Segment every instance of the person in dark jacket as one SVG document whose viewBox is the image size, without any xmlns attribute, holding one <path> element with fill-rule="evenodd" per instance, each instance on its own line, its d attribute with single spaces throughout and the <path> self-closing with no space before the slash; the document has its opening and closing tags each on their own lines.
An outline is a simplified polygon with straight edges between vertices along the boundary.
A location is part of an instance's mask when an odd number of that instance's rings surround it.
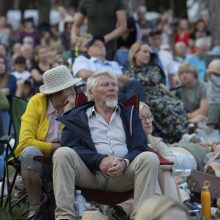
<svg viewBox="0 0 220 220">
<path fill-rule="evenodd" d="M 161 191 L 158 181 L 159 161 L 156 154 L 146 151 L 146 146 L 147 140 L 138 113 L 134 111 L 133 107 L 125 107 L 118 104 L 118 89 L 117 79 L 114 75 L 107 72 L 99 72 L 92 75 L 87 81 L 87 90 L 89 98 L 92 101 L 80 107 L 74 109 L 58 119 L 65 125 L 62 133 L 61 142 L 61 146 L 55 153 L 53 157 L 53 180 L 56 203 L 57 207 L 55 213 L 57 219 L 74 219 L 74 210 L 73 205 L 75 190 L 75 185 L 82 187 L 109 191 L 120 192 L 128 191 L 134 189 L 134 194 L 135 208 L 131 216 L 133 220 L 137 209 L 143 200 L 154 195 L 160 195 Z"/>
</svg>

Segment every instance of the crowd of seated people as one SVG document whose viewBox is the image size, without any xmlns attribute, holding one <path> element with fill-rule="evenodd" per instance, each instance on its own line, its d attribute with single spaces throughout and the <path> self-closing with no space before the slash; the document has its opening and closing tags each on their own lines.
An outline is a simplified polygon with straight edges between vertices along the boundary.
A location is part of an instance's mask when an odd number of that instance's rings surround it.
<svg viewBox="0 0 220 220">
<path fill-rule="evenodd" d="M 33 160 L 34 155 L 53 155 L 54 169 L 53 173 L 55 198 L 57 204 L 56 219 L 72 219 L 74 213 L 73 208 L 70 204 L 73 200 L 75 184 L 85 187 L 97 188 L 94 184 L 88 185 L 91 179 L 99 183 L 98 188 L 107 190 L 120 191 L 134 189 L 134 208 L 131 213 L 131 219 L 135 219 L 138 208 L 145 199 L 155 194 L 164 194 L 177 200 L 181 200 L 171 169 L 204 169 L 204 159 L 210 149 L 199 142 L 193 143 L 187 143 L 179 142 L 187 131 L 187 127 L 190 123 L 194 123 L 196 127 L 204 123 L 211 129 L 220 129 L 220 59 L 215 59 L 207 65 L 205 58 L 209 49 L 212 50 L 211 35 L 204 20 L 200 19 L 193 29 L 186 19 L 180 19 L 178 26 L 173 28 L 168 19 L 169 13 L 163 13 L 159 21 L 146 21 L 146 7 L 137 8 L 137 19 L 130 15 L 126 17 L 125 9 L 120 0 L 115 19 L 109 23 L 118 22 L 118 26 L 111 25 L 111 32 L 103 34 L 98 31 L 92 34 L 85 32 L 84 28 L 77 29 L 77 36 L 74 32 L 74 18 L 63 19 L 64 25 L 68 26 L 68 35 L 64 28 L 59 31 L 57 27 L 48 25 L 47 30 L 34 26 L 33 19 L 25 19 L 20 28 L 15 34 L 10 33 L 10 29 L 1 29 L 7 33 L 7 39 L 0 38 L 0 91 L 10 102 L 12 97 L 16 95 L 29 101 L 27 109 L 22 119 L 20 139 L 16 154 L 21 162 L 21 173 L 30 205 L 29 218 L 33 216 L 40 204 L 41 176 L 41 165 Z M 75 92 L 72 86 L 76 86 L 83 82 L 87 84 L 87 91 L 83 90 L 94 103 L 87 108 L 83 109 L 74 108 L 74 102 Z M 141 102 L 139 114 L 133 113 L 134 118 L 129 118 L 127 110 L 120 106 L 121 101 L 130 98 L 136 94 Z M 160 168 L 158 159 L 151 153 L 146 154 L 145 149 L 147 145 L 151 146 L 154 150 L 174 163 L 170 170 L 164 170 Z M 0 107 L 0 135 L 7 134 L 9 122 L 9 108 L 5 109 Z M 79 127 L 84 126 L 82 130 L 91 133 L 89 144 L 78 131 L 71 131 L 67 119 L 70 115 L 75 121 L 70 120 L 71 126 Z M 100 129 L 106 129 L 111 137 L 97 135 Z M 81 20 L 86 17 L 85 6 L 80 5 Z M 63 36 L 71 41 L 63 46 Z M 57 122 L 56 118 L 71 109 L 73 109 L 62 117 Z M 81 175 L 78 168 L 83 169 L 88 176 Z M 148 167 L 138 173 L 138 166 Z M 49 87 L 57 89 L 51 92 L 45 92 Z M 129 120 L 133 121 L 132 136 Z M 66 158 L 76 161 L 71 164 Z M 69 170 L 67 176 L 63 169 Z M 127 29 L 125 32 L 125 24 L 127 19 Z M 112 41 L 113 48 L 108 48 Z M 122 148 L 115 148 L 116 143 Z M 118 40 L 118 48 L 114 46 Z M 152 165 L 146 163 L 147 158 Z M 119 183 L 114 183 L 115 177 Z M 119 132 L 112 132 L 112 128 Z M 90 21 L 85 26 L 91 25 Z M 143 184 L 142 178 L 146 179 Z M 68 184 L 72 185 L 69 190 Z M 178 30 L 172 33 L 175 28 Z M 126 115 L 125 119 L 122 113 Z"/>
</svg>

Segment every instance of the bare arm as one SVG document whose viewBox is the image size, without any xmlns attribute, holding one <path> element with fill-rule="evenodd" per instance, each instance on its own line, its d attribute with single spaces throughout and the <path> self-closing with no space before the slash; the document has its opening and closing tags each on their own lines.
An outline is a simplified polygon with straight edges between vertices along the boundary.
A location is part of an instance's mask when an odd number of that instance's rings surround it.
<svg viewBox="0 0 220 220">
<path fill-rule="evenodd" d="M 31 72 L 31 75 L 33 79 L 37 82 L 43 82 L 43 77 L 39 72 L 37 69 L 33 69 Z"/>
<path fill-rule="evenodd" d="M 71 31 L 71 44 L 74 45 L 75 45 L 78 39 L 78 35 L 79 29 L 81 26 L 84 20 L 85 16 L 82 14 L 78 12 L 76 15 L 76 18 L 72 26 Z"/>
<path fill-rule="evenodd" d="M 120 10 L 116 12 L 117 20 L 117 26 L 113 31 L 109 33 L 104 36 L 105 40 L 106 43 L 118 37 L 123 34 L 126 30 L 127 29 L 126 14 L 124 10 Z"/>
<path fill-rule="evenodd" d="M 206 116 L 207 114 L 208 107 L 208 103 L 207 100 L 201 100 L 199 108 L 193 112 L 188 114 L 188 119 L 190 120 L 199 115 Z"/>
<path fill-rule="evenodd" d="M 94 72 L 92 71 L 87 70 L 83 69 L 78 72 L 78 77 L 79 77 L 85 80 L 89 78 Z"/>
</svg>

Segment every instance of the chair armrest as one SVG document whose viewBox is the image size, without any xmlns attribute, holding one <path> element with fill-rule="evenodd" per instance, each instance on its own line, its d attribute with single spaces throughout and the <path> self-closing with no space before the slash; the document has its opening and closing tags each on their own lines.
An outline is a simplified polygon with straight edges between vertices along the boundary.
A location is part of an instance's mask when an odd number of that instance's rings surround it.
<svg viewBox="0 0 220 220">
<path fill-rule="evenodd" d="M 35 156 L 34 159 L 36 161 L 43 162 L 45 164 L 51 165 L 52 163 L 52 156 Z"/>
</svg>

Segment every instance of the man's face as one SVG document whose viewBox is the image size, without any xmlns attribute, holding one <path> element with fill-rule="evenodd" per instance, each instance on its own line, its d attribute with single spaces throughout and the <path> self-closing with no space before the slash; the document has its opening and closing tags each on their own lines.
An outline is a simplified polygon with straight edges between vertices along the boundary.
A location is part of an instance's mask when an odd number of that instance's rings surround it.
<svg viewBox="0 0 220 220">
<path fill-rule="evenodd" d="M 149 39 L 149 45 L 153 48 L 158 48 L 159 50 L 161 43 L 161 35 L 157 35 L 153 36 L 149 36 L 148 41 Z"/>
<path fill-rule="evenodd" d="M 88 49 L 88 55 L 91 57 L 99 57 L 104 59 L 106 55 L 106 49 L 104 43 L 100 40 L 95 40 L 93 44 Z"/>
<path fill-rule="evenodd" d="M 116 81 L 107 76 L 99 76 L 97 79 L 97 83 L 96 88 L 92 91 L 90 91 L 90 94 L 93 99 L 95 103 L 95 104 L 102 105 L 109 107 L 116 107 L 118 100 L 118 96 L 119 90 L 118 85 Z"/>
<path fill-rule="evenodd" d="M 191 85 L 192 81 L 195 81 L 195 76 L 194 78 L 193 74 L 188 71 L 184 71 L 179 73 L 179 78 L 182 84 L 186 86 L 187 86 Z"/>
</svg>

